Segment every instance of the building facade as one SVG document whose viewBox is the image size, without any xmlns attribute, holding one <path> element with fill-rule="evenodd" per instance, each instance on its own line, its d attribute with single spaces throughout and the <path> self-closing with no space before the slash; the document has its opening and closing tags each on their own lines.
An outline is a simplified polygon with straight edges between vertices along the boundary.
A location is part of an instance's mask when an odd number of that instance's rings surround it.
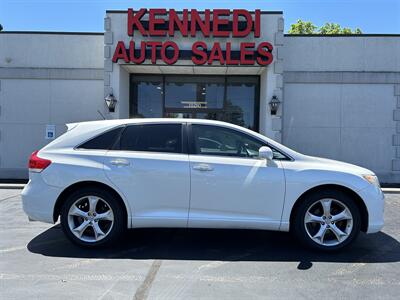
<svg viewBox="0 0 400 300">
<path fill-rule="evenodd" d="M 400 183 L 400 35 L 316 36 L 283 35 L 284 23 L 282 12 L 248 12 L 241 10 L 182 11 L 161 10 L 107 11 L 104 21 L 104 33 L 0 32 L 0 178 L 27 178 L 27 158 L 31 152 L 41 147 L 66 130 L 65 123 L 102 119 L 142 117 L 179 117 L 216 119 L 234 123 L 260 132 L 302 153 L 346 161 L 372 169 L 380 178 L 381 182 Z M 106 106 L 104 98 L 111 95 L 118 101 L 113 112 Z M 273 98 L 280 102 L 277 112 L 271 111 L 270 103 Z"/>
</svg>

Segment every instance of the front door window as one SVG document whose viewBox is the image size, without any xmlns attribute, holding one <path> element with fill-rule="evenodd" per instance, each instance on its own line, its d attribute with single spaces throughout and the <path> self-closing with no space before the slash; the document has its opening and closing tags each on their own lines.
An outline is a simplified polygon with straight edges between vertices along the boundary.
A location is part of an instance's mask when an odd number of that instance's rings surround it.
<svg viewBox="0 0 400 300">
<path fill-rule="evenodd" d="M 220 156 L 243 157 L 253 158 L 258 156 L 258 152 L 260 147 L 266 144 L 238 132 L 227 128 L 214 126 L 192 124 L 193 149 L 194 154 Z"/>
</svg>

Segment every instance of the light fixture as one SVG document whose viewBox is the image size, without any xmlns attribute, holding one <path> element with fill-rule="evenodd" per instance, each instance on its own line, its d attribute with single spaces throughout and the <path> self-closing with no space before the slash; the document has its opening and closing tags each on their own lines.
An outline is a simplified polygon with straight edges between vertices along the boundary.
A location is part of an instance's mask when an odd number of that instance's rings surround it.
<svg viewBox="0 0 400 300">
<path fill-rule="evenodd" d="M 113 96 L 112 92 L 111 94 L 107 95 L 104 100 L 105 100 L 107 106 L 109 110 L 109 112 L 115 112 L 115 106 L 116 108 L 117 99 Z"/>
<path fill-rule="evenodd" d="M 274 95 L 269 103 L 270 108 L 271 112 L 271 115 L 276 115 L 281 102 L 279 100 L 277 97 L 277 96 Z"/>
</svg>

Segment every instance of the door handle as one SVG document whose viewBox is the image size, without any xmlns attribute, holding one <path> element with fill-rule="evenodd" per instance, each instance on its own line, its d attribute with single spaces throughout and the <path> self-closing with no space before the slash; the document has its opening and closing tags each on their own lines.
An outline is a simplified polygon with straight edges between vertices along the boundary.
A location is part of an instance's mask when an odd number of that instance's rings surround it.
<svg viewBox="0 0 400 300">
<path fill-rule="evenodd" d="M 201 164 L 197 164 L 193 166 L 194 171 L 195 170 L 202 171 L 213 171 L 213 167 L 211 165 L 203 163 L 199 163 Z"/>
<path fill-rule="evenodd" d="M 130 164 L 128 160 L 119 158 L 118 159 L 114 159 L 110 161 L 111 164 L 117 166 L 129 166 Z"/>
</svg>

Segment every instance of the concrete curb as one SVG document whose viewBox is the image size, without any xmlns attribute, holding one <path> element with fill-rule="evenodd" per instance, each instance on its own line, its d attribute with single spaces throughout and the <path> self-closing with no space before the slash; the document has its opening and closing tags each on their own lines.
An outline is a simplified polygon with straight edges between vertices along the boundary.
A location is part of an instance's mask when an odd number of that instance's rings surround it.
<svg viewBox="0 0 400 300">
<path fill-rule="evenodd" d="M 400 188 L 382 188 L 382 191 L 387 194 L 400 194 Z"/>
<path fill-rule="evenodd" d="M 0 189 L 23 189 L 25 185 L 26 184 L 16 184 L 6 183 L 4 184 L 0 184 Z"/>
</svg>

